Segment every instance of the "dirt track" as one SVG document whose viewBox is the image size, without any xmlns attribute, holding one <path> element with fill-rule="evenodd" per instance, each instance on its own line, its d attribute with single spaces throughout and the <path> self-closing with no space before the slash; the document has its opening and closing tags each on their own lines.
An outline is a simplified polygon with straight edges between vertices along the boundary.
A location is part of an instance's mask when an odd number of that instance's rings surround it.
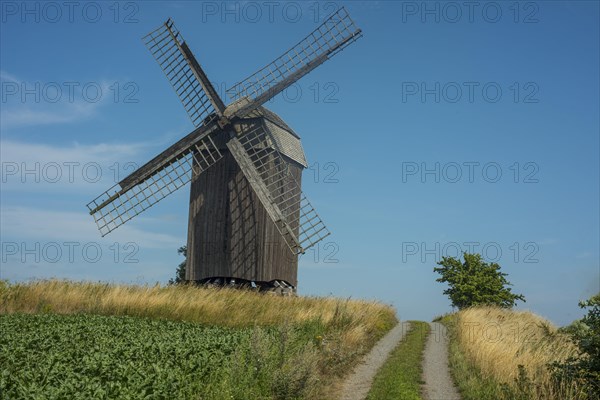
<svg viewBox="0 0 600 400">
<path fill-rule="evenodd" d="M 460 400 L 461 398 L 458 391 L 455 387 L 448 368 L 448 341 L 446 327 L 439 323 L 434 322 L 430 324 L 431 328 L 431 332 L 428 338 L 425 350 L 423 362 L 423 379 L 425 383 L 423 389 L 424 399 L 429 400 Z"/>
<path fill-rule="evenodd" d="M 410 327 L 408 322 L 401 322 L 394 327 L 388 334 L 381 339 L 363 359 L 363 362 L 356 367 L 344 384 L 342 392 L 341 400 L 362 400 L 366 398 L 372 383 L 374 377 L 379 369 L 384 363 L 392 350 L 396 347 Z"/>
</svg>

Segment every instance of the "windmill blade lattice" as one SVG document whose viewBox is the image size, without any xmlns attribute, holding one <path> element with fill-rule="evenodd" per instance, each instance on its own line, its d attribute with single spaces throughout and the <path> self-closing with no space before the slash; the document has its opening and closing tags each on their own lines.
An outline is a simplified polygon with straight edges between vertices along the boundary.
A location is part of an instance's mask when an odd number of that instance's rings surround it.
<svg viewBox="0 0 600 400">
<path fill-rule="evenodd" d="M 330 234 L 323 222 L 307 198 L 301 190 L 300 186 L 289 169 L 289 165 L 278 150 L 271 131 L 272 125 L 268 120 L 245 121 L 237 126 L 240 131 L 237 138 L 232 139 L 226 144 L 247 179 L 279 231 L 292 251 L 297 254 L 303 253 Z"/>
<path fill-rule="evenodd" d="M 261 240 L 275 240 L 277 244 L 282 242 L 279 233 L 294 254 L 303 253 L 330 234 L 323 222 L 301 190 L 300 179 L 305 160 L 299 137 L 282 121 L 278 122 L 264 116 L 262 112 L 254 116 L 253 111 L 362 36 L 362 32 L 354 23 L 345 9 L 341 8 L 328 17 L 321 25 L 291 49 L 257 72 L 230 88 L 226 93 L 235 101 L 226 107 L 170 18 L 158 28 L 142 39 L 162 69 L 181 101 L 196 129 L 87 205 L 103 237 L 107 234 L 188 183 L 192 178 L 214 165 L 229 151 L 234 159 L 227 157 L 215 168 L 222 172 L 235 160 L 267 213 L 260 212 L 259 227 L 268 233 Z M 201 243 L 204 234 L 196 233 L 196 224 L 204 223 L 225 242 L 234 238 L 229 231 L 222 229 L 212 218 L 214 211 L 208 207 L 190 211 L 189 243 Z M 191 193 L 206 194 L 217 208 L 232 195 L 233 189 L 216 181 L 214 194 L 198 180 Z M 297 263 L 279 259 L 282 273 L 291 283 L 297 279 L 289 271 L 297 270 Z M 220 272 L 228 270 L 231 259 L 228 249 L 223 249 L 221 270 L 213 276 L 231 276 Z M 199 272 L 207 264 L 206 259 L 195 258 L 192 263 Z M 271 267 L 264 267 L 265 281 L 273 280 L 268 275 Z M 277 231 L 272 229 L 269 219 L 273 221 Z M 279 257 L 275 252 L 268 257 Z M 261 246 L 268 242 L 256 242 Z M 269 261 L 272 266 L 279 263 Z"/>
<path fill-rule="evenodd" d="M 300 78 L 305 75 L 350 44 L 362 36 L 362 31 L 358 29 L 344 7 L 340 8 L 323 22 L 324 23 L 284 54 L 266 66 L 242 81 L 237 83 L 226 91 L 229 97 L 236 100 L 246 97 L 250 97 L 253 101 L 239 110 L 235 115 L 242 116 L 252 109 L 257 107 L 284 90 Z"/>
<path fill-rule="evenodd" d="M 178 145 L 182 140 L 143 166 L 138 171 L 146 171 L 143 178 L 131 178 L 137 176 L 135 172 L 90 202 L 87 206 L 97 225 L 102 237 L 107 234 L 188 183 L 192 178 L 193 173 L 200 174 L 222 158 L 222 154 L 211 138 L 212 129 L 205 129 L 205 133 L 191 144 L 167 159 L 164 154 Z M 162 160 L 158 165 L 155 160 Z M 194 135 L 195 131 L 190 135 Z"/>
<path fill-rule="evenodd" d="M 211 121 L 215 119 L 217 115 L 221 115 L 226 108 L 193 55 L 171 19 L 168 19 L 164 24 L 143 38 L 146 45 L 164 72 L 176 93 L 179 97 L 193 124 L 197 127 L 210 121 L 204 120 L 211 115 Z"/>
</svg>

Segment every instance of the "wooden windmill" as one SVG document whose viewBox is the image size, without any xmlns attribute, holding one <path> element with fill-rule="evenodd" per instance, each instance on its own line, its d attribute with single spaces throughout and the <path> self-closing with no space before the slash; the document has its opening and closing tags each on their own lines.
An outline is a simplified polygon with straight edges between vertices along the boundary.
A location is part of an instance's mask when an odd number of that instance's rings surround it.
<svg viewBox="0 0 600 400">
<path fill-rule="evenodd" d="M 186 276 L 188 281 L 219 283 L 255 283 L 262 287 L 279 287 L 296 290 L 298 255 L 327 236 L 329 232 L 301 189 L 301 173 L 307 166 L 299 136 L 278 116 L 261 105 L 362 36 L 345 9 L 341 8 L 325 20 L 323 24 L 284 54 L 257 72 L 227 90 L 227 94 L 233 100 L 227 107 L 215 90 L 171 19 L 144 38 L 145 44 L 162 68 L 195 126 L 193 131 L 88 204 L 102 237 L 191 181 Z"/>
</svg>

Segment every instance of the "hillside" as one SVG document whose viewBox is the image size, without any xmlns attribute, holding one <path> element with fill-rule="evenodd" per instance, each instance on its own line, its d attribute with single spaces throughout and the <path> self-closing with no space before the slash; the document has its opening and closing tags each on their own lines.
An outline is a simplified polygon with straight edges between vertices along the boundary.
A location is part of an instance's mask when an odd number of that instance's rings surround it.
<svg viewBox="0 0 600 400">
<path fill-rule="evenodd" d="M 48 398 L 146 398 L 164 398 L 167 393 L 170 398 L 243 399 L 332 398 L 341 378 L 356 361 L 397 322 L 393 308 L 376 302 L 310 297 L 282 297 L 246 291 L 186 286 L 131 286 L 97 283 L 82 283 L 52 280 L 32 283 L 0 286 L 0 329 L 5 333 L 0 339 L 0 363 L 3 367 L 0 390 L 13 398 L 44 396 Z"/>
<path fill-rule="evenodd" d="M 450 328 L 450 365 L 455 379 L 465 400 L 486 398 L 503 399 L 541 399 L 556 400 L 585 398 L 580 390 L 574 382 L 566 382 L 559 384 L 553 381 L 549 366 L 552 362 L 558 362 L 577 356 L 577 349 L 568 335 L 561 332 L 549 321 L 529 311 L 518 311 L 493 307 L 475 307 L 466 309 L 440 319 Z"/>
</svg>

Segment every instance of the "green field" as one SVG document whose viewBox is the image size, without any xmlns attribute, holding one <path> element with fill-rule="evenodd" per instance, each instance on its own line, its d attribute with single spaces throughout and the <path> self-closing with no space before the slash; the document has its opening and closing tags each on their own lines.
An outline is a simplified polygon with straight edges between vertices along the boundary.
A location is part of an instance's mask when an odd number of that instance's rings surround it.
<svg viewBox="0 0 600 400">
<path fill-rule="evenodd" d="M 143 286 L 50 280 L 13 284 L 0 282 L 0 399 L 6 399 L 257 399 L 335 399 L 339 384 L 355 364 L 397 321 L 392 307 L 375 302 L 327 297 L 273 296 L 244 290 L 198 287 L 193 285 Z"/>
<path fill-rule="evenodd" d="M 313 343 L 302 342 L 301 337 L 306 335 L 296 331 L 285 332 L 278 328 L 236 328 L 207 327 L 192 323 L 129 317 L 111 317 L 87 315 L 14 314 L 0 316 L 0 364 L 2 369 L 0 391 L 5 399 L 116 399 L 245 399 L 310 397 L 310 386 L 314 384 L 314 360 L 307 359 L 306 351 Z"/>
</svg>

